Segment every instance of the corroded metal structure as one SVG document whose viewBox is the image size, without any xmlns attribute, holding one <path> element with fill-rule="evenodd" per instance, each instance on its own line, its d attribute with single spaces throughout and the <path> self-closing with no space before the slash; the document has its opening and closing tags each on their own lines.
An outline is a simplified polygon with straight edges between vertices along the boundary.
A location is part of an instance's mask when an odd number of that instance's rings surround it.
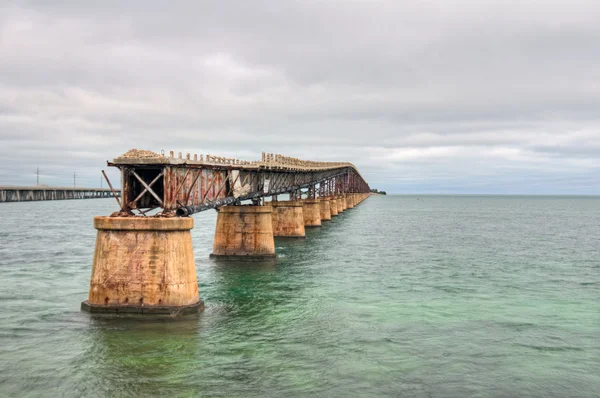
<svg viewBox="0 0 600 398">
<path fill-rule="evenodd" d="M 93 226 L 98 230 L 88 299 L 82 303 L 82 309 L 92 312 L 120 312 L 150 314 L 186 314 L 200 311 L 204 306 L 199 294 L 190 232 L 194 219 L 185 216 L 208 209 L 219 210 L 211 258 L 241 260 L 241 259 L 265 261 L 276 258 L 274 236 L 305 238 L 305 227 L 317 227 L 332 217 L 331 207 L 339 203 L 339 212 L 346 208 L 346 199 L 355 204 L 354 198 L 364 200 L 369 194 L 369 186 L 352 163 L 303 161 L 278 155 L 264 154 L 261 161 L 249 162 L 210 156 L 159 154 L 147 151 L 132 150 L 108 163 L 121 169 L 122 185 L 120 195 L 104 175 L 121 209 L 110 217 L 96 217 Z M 290 201 L 277 201 L 277 194 L 290 193 Z M 260 198 L 272 195 L 273 201 L 260 204 Z M 148 211 L 161 209 L 155 217 L 146 217 Z M 241 204 L 244 200 L 253 202 L 250 206 Z M 301 199 L 305 189 L 307 199 Z"/>
<path fill-rule="evenodd" d="M 245 161 L 208 155 L 202 156 L 178 153 L 178 157 L 172 152 L 168 155 L 147 151 L 131 150 L 107 164 L 121 169 L 122 184 L 121 193 L 121 215 L 138 213 L 143 214 L 160 207 L 164 216 L 185 216 L 205 210 L 219 208 L 226 205 L 240 204 L 244 200 L 256 200 L 263 197 L 287 193 L 296 198 L 300 197 L 303 189 L 307 189 L 308 198 L 337 196 L 352 193 L 369 193 L 369 186 L 353 164 L 345 162 L 324 162 L 306 161 L 280 155 L 263 153 L 260 161 Z"/>
</svg>

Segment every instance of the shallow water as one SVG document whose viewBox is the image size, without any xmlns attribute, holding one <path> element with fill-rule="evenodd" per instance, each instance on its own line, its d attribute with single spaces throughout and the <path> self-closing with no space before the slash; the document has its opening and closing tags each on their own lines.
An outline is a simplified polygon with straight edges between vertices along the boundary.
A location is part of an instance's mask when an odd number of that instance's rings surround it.
<svg viewBox="0 0 600 398">
<path fill-rule="evenodd" d="M 235 264 L 209 261 L 216 216 L 213 211 L 197 215 L 193 237 L 200 293 L 206 304 L 205 313 L 180 319 L 97 317 L 79 311 L 80 302 L 86 299 L 95 237 L 92 216 L 109 214 L 116 209 L 113 199 L 0 204 L 0 396 L 220 396 L 224 397 L 363 396 L 413 396 L 446 397 L 481 396 L 600 397 L 600 197 L 375 196 L 317 229 L 308 230 L 306 241 L 277 241 L 278 264 Z"/>
</svg>

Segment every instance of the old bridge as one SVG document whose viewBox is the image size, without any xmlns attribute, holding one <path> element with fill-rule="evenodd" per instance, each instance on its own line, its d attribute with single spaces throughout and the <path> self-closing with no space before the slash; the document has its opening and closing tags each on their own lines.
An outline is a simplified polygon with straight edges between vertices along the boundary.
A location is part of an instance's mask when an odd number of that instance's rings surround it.
<svg viewBox="0 0 600 398">
<path fill-rule="evenodd" d="M 203 307 L 199 294 L 190 230 L 194 227 L 191 214 L 210 209 L 218 210 L 212 257 L 228 260 L 265 260 L 275 258 L 274 237 L 289 238 L 305 238 L 305 227 L 318 227 L 344 211 L 353 208 L 369 196 L 369 186 L 355 166 L 347 162 L 317 162 L 264 153 L 260 161 L 245 161 L 208 155 L 160 154 L 148 151 L 131 150 L 107 164 L 121 170 L 121 189 L 118 193 L 106 178 L 121 209 L 108 217 L 96 217 L 93 224 L 98 231 L 88 300 L 82 303 L 82 309 L 94 312 L 183 313 L 196 312 Z M 278 200 L 283 193 L 290 200 Z"/>
</svg>

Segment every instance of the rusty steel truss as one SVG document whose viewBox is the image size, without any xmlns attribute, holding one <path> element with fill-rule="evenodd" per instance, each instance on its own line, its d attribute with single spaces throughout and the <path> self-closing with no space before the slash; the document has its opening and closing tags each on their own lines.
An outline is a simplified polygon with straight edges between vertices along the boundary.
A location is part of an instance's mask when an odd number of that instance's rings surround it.
<svg viewBox="0 0 600 398">
<path fill-rule="evenodd" d="M 348 193 L 369 193 L 369 186 L 353 164 L 344 162 L 314 162 L 276 155 L 263 153 L 262 160 L 251 162 L 213 156 L 181 155 L 175 157 L 172 151 L 168 156 L 148 151 L 131 150 L 107 164 L 120 169 L 122 185 L 119 204 L 121 208 L 120 215 L 131 215 L 136 213 L 143 215 L 153 210 L 162 209 L 160 214 L 166 216 L 187 216 L 194 213 L 227 205 L 238 204 L 245 200 L 252 200 L 256 203 L 260 198 L 271 196 L 276 200 L 277 195 L 287 193 L 294 198 L 298 198 L 304 193 L 312 198 L 333 196 Z M 109 185 L 116 197 L 116 193 L 107 177 Z"/>
</svg>

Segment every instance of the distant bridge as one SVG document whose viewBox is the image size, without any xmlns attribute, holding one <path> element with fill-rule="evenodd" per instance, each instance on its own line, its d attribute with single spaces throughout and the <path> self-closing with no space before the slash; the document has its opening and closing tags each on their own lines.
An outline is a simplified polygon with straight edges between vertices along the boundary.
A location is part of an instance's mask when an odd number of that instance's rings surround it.
<svg viewBox="0 0 600 398">
<path fill-rule="evenodd" d="M 105 198 L 113 196 L 110 189 L 94 188 L 52 187 L 48 186 L 0 186 L 0 202 L 13 202 L 32 201 L 55 200 Z"/>
</svg>

